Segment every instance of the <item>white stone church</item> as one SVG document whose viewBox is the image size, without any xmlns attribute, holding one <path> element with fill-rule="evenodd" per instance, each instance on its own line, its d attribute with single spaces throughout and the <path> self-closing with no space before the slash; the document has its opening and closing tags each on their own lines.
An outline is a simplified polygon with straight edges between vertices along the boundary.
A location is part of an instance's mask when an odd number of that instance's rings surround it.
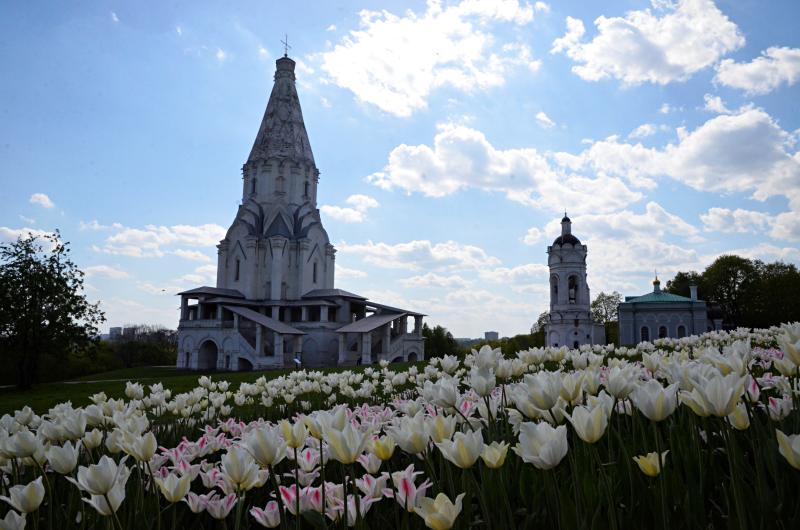
<svg viewBox="0 0 800 530">
<path fill-rule="evenodd" d="M 550 278 L 550 307 L 549 320 L 545 325 L 545 342 L 546 346 L 577 348 L 582 345 L 606 344 L 604 325 L 593 321 L 590 310 L 591 298 L 587 282 L 586 263 L 588 249 L 571 231 L 571 220 L 566 214 L 561 222 L 562 232 L 547 249 Z"/>
<path fill-rule="evenodd" d="M 420 360 L 424 358 L 424 341 L 421 334 L 423 314 L 376 303 L 356 294 L 334 288 L 335 250 L 322 224 L 317 206 L 317 190 L 320 173 L 315 164 L 295 85 L 295 62 L 285 56 L 277 60 L 272 92 L 251 152 L 243 168 L 242 202 L 225 238 L 218 244 L 218 263 L 216 287 L 203 286 L 180 293 L 181 301 L 177 367 L 190 369 L 257 370 L 297 366 L 315 367 Z"/>
</svg>

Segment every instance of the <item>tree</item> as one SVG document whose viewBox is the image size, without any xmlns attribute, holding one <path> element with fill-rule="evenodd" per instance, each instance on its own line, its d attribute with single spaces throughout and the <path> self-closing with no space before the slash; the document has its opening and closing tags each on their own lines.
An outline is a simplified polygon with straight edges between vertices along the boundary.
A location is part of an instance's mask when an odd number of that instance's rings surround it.
<svg viewBox="0 0 800 530">
<path fill-rule="evenodd" d="M 445 355 L 457 354 L 459 350 L 458 344 L 451 333 L 447 329 L 440 325 L 431 328 L 424 322 L 422 330 L 422 334 L 425 339 L 425 343 L 426 357 L 441 357 Z"/>
<path fill-rule="evenodd" d="M 531 328 L 531 334 L 535 334 L 539 332 L 544 330 L 544 326 L 549 322 L 549 318 L 550 314 L 549 311 L 543 311 L 539 316 L 536 321 Z"/>
<path fill-rule="evenodd" d="M 610 294 L 600 292 L 590 306 L 590 311 L 595 322 L 604 324 L 610 322 L 616 321 L 618 317 L 618 306 L 622 300 L 620 293 L 614 291 Z"/>
<path fill-rule="evenodd" d="M 91 345 L 96 339 L 98 325 L 106 319 L 97 304 L 89 304 L 83 293 L 83 272 L 70 260 L 68 244 L 61 241 L 60 232 L 38 237 L 31 234 L 24 238 L 20 237 L 14 242 L 0 244 L 0 351 L 4 361 L 15 368 L 17 386 L 29 389 L 38 379 L 40 358 L 46 355 L 62 359 Z"/>
<path fill-rule="evenodd" d="M 755 308 L 757 287 L 759 280 L 759 269 L 764 264 L 760 262 L 755 262 L 743 257 L 732 255 L 723 255 L 716 259 L 703 273 L 703 283 L 708 299 L 719 304 L 722 310 L 724 320 L 735 326 L 741 326 L 748 325 L 749 315 Z"/>
<path fill-rule="evenodd" d="M 693 285 L 697 286 L 700 293 L 705 293 L 703 282 L 703 275 L 694 271 L 688 272 L 678 272 L 673 279 L 667 281 L 665 288 L 667 292 L 681 296 L 690 297 L 690 286 Z"/>
</svg>

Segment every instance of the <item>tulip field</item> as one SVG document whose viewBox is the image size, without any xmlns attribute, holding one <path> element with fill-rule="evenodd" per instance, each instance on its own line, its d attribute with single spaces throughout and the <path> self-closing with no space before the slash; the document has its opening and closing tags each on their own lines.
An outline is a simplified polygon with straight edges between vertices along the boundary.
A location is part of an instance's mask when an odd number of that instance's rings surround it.
<svg viewBox="0 0 800 530">
<path fill-rule="evenodd" d="M 431 358 L 425 366 L 396 370 L 386 362 L 359 371 L 321 372 L 299 370 L 267 381 L 264 377 L 234 387 L 220 377 L 200 377 L 196 389 L 177 394 L 160 384 L 127 383 L 126 400 L 95 394 L 86 408 L 63 402 L 47 411 L 24 408 L 0 418 L 0 529 L 245 528 L 473 529 L 578 528 L 800 528 L 800 377 L 800 323 L 762 330 L 738 330 L 622 347 L 543 348 L 521 351 L 509 357 L 487 346 L 464 357 Z"/>
</svg>

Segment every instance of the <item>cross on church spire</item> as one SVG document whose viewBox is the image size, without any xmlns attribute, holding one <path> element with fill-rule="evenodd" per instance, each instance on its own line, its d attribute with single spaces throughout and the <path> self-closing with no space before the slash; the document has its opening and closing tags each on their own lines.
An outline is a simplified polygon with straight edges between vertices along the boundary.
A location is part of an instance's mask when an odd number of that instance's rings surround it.
<svg viewBox="0 0 800 530">
<path fill-rule="evenodd" d="M 284 57 L 288 57 L 288 50 L 292 48 L 291 47 L 288 43 L 288 36 L 289 35 L 285 34 L 284 38 L 285 39 L 280 42 L 284 45 Z"/>
</svg>

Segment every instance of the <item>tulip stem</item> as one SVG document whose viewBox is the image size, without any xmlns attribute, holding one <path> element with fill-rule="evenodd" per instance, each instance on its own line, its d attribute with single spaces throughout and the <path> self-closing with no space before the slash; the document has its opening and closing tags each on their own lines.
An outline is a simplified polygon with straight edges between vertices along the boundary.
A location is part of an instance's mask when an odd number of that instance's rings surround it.
<svg viewBox="0 0 800 530">
<path fill-rule="evenodd" d="M 464 414 L 461 412 L 458 406 L 455 406 L 454 409 L 464 420 L 467 425 L 470 429 L 470 430 L 474 432 L 476 430 L 475 429 Z"/>
<path fill-rule="evenodd" d="M 661 505 L 662 519 L 662 523 L 664 530 L 668 530 L 667 519 L 667 515 L 665 491 L 665 481 L 662 467 L 662 456 L 660 440 L 657 423 L 655 421 L 651 421 L 651 423 L 655 439 L 656 447 L 656 455 L 659 480 L 659 486 Z"/>
<path fill-rule="evenodd" d="M 319 443 L 319 447 L 321 478 L 321 497 L 322 515 L 324 521 L 326 510 L 326 498 L 325 467 L 324 457 L 323 450 L 323 442 L 320 436 Z"/>
<path fill-rule="evenodd" d="M 119 520 L 119 519 L 110 501 L 107 493 L 106 492 L 103 496 L 105 499 L 108 508 L 112 513 L 113 517 L 113 521 L 118 525 L 120 530 L 124 530 L 124 528 Z M 159 515 L 159 520 L 160 518 L 160 513 Z"/>
<path fill-rule="evenodd" d="M 299 468 L 299 464 L 297 458 L 297 447 L 293 447 L 294 455 L 294 461 L 295 467 L 294 471 L 295 479 L 295 498 L 296 510 L 295 514 L 296 520 L 296 528 L 299 530 L 301 526 L 300 509 L 300 494 L 299 474 L 298 472 Z"/>
</svg>

